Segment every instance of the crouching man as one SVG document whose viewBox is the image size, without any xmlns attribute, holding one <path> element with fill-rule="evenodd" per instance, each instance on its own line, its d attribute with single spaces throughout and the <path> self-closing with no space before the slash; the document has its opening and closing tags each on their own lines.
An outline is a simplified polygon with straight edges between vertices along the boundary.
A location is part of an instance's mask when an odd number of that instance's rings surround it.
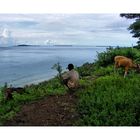
<svg viewBox="0 0 140 140">
<path fill-rule="evenodd" d="M 69 71 L 62 75 L 62 79 L 63 83 L 67 86 L 69 90 L 72 90 L 78 88 L 79 84 L 79 73 L 78 72 L 74 70 L 74 68 L 73 64 L 68 64 L 68 67 L 67 67 Z"/>
</svg>

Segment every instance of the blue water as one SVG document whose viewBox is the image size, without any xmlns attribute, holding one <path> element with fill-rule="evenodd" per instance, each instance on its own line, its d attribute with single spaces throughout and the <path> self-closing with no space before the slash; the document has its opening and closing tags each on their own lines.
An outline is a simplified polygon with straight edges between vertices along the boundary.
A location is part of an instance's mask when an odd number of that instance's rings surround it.
<svg viewBox="0 0 140 140">
<path fill-rule="evenodd" d="M 101 52 L 107 49 L 104 47 L 83 46 L 61 47 L 62 46 L 57 47 L 37 46 L 20 47 L 0 47 L 0 85 L 2 86 L 6 81 L 9 85 L 11 84 L 14 86 L 23 86 L 27 84 L 31 84 L 33 83 L 35 84 L 42 81 L 47 80 L 53 77 L 57 74 L 57 71 L 50 68 L 56 63 L 59 61 L 63 68 L 63 70 L 66 70 L 66 67 L 68 63 L 72 63 L 77 66 L 79 66 L 86 62 L 93 62 L 96 58 L 97 54 L 97 50 L 99 52 Z"/>
</svg>

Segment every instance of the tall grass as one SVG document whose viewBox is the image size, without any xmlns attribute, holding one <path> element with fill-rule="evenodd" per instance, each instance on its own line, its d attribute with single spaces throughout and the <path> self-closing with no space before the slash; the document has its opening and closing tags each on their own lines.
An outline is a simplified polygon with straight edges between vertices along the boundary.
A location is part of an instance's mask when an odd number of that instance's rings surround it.
<svg viewBox="0 0 140 140">
<path fill-rule="evenodd" d="M 80 99 L 79 101 L 78 110 L 81 116 L 81 118 L 79 122 L 80 125 L 84 125 L 105 126 L 123 126 L 140 125 L 140 85 L 139 87 L 140 76 L 136 77 L 135 78 L 135 74 L 131 79 L 127 78 L 125 79 L 120 76 L 115 75 L 117 76 L 106 76 L 98 78 L 95 82 L 90 82 L 88 86 L 83 91 L 78 94 Z"/>
</svg>

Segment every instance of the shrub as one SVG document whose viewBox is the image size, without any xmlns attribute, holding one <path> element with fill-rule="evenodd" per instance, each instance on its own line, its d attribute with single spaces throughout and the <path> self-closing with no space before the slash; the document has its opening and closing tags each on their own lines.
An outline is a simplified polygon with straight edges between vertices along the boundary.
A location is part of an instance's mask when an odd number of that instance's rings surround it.
<svg viewBox="0 0 140 140">
<path fill-rule="evenodd" d="M 57 76 L 60 81 L 62 78 L 62 67 L 59 62 L 55 64 L 52 66 L 52 69 L 57 70 L 58 74 Z"/>
<path fill-rule="evenodd" d="M 81 118 L 79 121 L 79 125 L 85 125 L 106 126 L 123 126 L 136 125 L 140 125 L 140 104 L 139 102 L 140 98 L 139 93 L 140 89 L 139 84 L 140 77 L 135 77 L 135 76 L 130 79 L 125 79 L 121 77 L 117 76 L 105 76 L 97 79 L 95 83 L 90 83 L 90 87 L 79 94 L 80 98 L 78 106 L 78 110 L 81 116 Z"/>
<path fill-rule="evenodd" d="M 79 75 L 83 77 L 84 76 L 89 76 L 93 74 L 94 70 L 94 63 L 87 63 L 83 64 L 81 67 L 77 67 L 77 72 L 78 70 Z"/>
<path fill-rule="evenodd" d="M 97 53 L 97 61 L 96 59 L 95 64 L 99 67 L 101 66 L 106 67 L 106 66 L 114 63 L 114 57 L 117 55 L 122 55 L 132 59 L 133 60 L 140 57 L 140 53 L 137 49 L 133 48 L 120 48 L 122 49 L 118 48 L 114 48 L 116 49 L 107 49 L 107 51 L 101 53 Z"/>
</svg>

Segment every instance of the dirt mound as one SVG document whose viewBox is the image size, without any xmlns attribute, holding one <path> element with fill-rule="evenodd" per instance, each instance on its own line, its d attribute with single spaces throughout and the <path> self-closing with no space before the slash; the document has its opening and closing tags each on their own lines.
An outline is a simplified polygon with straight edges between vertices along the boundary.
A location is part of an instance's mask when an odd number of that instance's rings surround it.
<svg viewBox="0 0 140 140">
<path fill-rule="evenodd" d="M 49 96 L 44 99 L 28 104 L 27 104 L 23 106 L 21 111 L 11 120 L 7 121 L 4 125 L 9 126 L 72 126 L 77 119 L 78 119 L 78 115 L 76 111 L 76 107 L 77 99 L 75 95 L 74 95 L 64 94 L 66 95 L 62 95 L 56 96 L 57 95 L 51 96 Z"/>
</svg>

